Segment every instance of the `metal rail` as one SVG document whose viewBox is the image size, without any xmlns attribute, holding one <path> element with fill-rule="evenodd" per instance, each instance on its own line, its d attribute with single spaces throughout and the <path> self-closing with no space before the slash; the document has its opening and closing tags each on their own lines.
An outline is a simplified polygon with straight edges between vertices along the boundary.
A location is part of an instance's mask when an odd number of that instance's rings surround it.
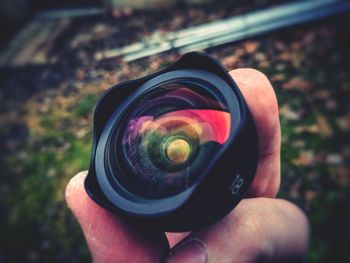
<svg viewBox="0 0 350 263">
<path fill-rule="evenodd" d="M 49 10 L 38 13 L 35 17 L 41 19 L 53 20 L 54 19 L 68 18 L 79 17 L 90 16 L 101 15 L 106 13 L 106 11 L 104 8 L 96 7 L 89 7 L 85 8 L 81 8 L 63 9 L 59 9 Z"/>
<path fill-rule="evenodd" d="M 208 23 L 201 25 L 162 35 L 155 35 L 152 37 L 131 45 L 102 52 L 95 55 L 97 59 L 109 58 L 122 56 L 124 61 L 130 62 L 139 59 L 164 52 L 176 50 L 181 53 L 190 51 L 206 49 L 212 47 L 233 42 L 260 35 L 287 27 L 315 20 L 350 10 L 350 1 L 342 0 L 310 0 L 290 3 L 230 18 Z"/>
</svg>

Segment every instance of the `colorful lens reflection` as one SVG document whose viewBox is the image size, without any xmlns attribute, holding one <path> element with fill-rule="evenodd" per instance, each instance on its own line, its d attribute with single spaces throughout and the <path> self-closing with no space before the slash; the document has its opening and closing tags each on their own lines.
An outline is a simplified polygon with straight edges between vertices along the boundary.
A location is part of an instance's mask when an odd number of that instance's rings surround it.
<svg viewBox="0 0 350 263">
<path fill-rule="evenodd" d="M 224 103 L 202 88 L 185 86 L 181 84 L 171 84 L 165 86 L 153 93 L 147 95 L 132 109 L 132 113 L 124 121 L 124 130 L 121 134 L 120 144 L 116 146 L 122 148 L 120 156 L 121 161 L 125 166 L 125 170 L 130 172 L 121 181 L 128 185 L 128 189 L 133 189 L 135 193 L 149 197 L 162 197 L 172 195 L 182 191 L 191 186 L 199 177 L 212 158 L 228 139 L 231 126 L 231 117 Z"/>
</svg>

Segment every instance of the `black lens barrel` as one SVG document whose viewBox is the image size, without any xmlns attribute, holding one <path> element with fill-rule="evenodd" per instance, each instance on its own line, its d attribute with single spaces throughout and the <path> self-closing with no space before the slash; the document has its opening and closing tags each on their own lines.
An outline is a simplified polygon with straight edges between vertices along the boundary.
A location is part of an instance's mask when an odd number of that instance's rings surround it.
<svg viewBox="0 0 350 263">
<path fill-rule="evenodd" d="M 116 84 L 106 91 L 97 104 L 94 116 L 94 137 L 89 172 L 85 182 L 86 191 L 93 200 L 105 208 L 139 224 L 168 231 L 188 231 L 211 223 L 221 218 L 234 208 L 244 196 L 255 175 L 258 158 L 258 140 L 254 123 L 248 108 L 237 86 L 226 70 L 218 61 L 203 53 L 192 52 L 184 55 L 176 62 L 168 68 L 149 76 Z M 132 171 L 118 156 L 121 146 L 119 140 L 123 119 L 135 110 L 135 105 L 150 92 L 158 90 L 167 83 L 189 83 L 202 88 L 204 92 L 210 92 L 230 114 L 230 132 L 226 142 L 217 149 L 217 144 L 209 141 L 205 147 L 216 153 L 212 156 L 203 156 L 205 161 L 195 168 L 200 172 L 193 182 L 182 189 L 169 194 L 147 195 L 137 191 L 130 184 L 123 181 Z M 152 191 L 157 191 L 157 187 L 152 186 Z M 144 174 L 145 178 L 152 175 Z"/>
</svg>

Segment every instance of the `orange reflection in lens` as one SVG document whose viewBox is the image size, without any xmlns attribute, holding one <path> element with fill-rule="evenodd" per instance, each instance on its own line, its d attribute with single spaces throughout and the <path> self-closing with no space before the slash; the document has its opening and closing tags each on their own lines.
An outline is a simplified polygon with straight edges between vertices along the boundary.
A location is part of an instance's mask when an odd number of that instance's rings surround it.
<svg viewBox="0 0 350 263">
<path fill-rule="evenodd" d="M 182 110 L 175 111 L 165 114 L 159 118 L 164 122 L 169 119 L 178 120 L 184 120 L 188 123 L 199 132 L 199 137 L 202 142 L 209 141 L 215 141 L 221 144 L 225 143 L 229 137 L 231 124 L 231 118 L 230 113 L 223 111 L 218 110 L 200 109 L 188 109 Z"/>
</svg>

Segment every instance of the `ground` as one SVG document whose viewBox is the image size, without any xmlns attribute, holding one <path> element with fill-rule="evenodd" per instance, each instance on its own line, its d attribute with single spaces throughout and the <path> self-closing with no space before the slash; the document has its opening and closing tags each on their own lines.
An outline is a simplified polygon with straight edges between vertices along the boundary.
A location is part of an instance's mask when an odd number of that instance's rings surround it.
<svg viewBox="0 0 350 263">
<path fill-rule="evenodd" d="M 90 258 L 80 229 L 64 203 L 64 188 L 70 178 L 77 172 L 88 168 L 91 147 L 93 110 L 98 97 L 111 85 L 117 82 L 142 76 L 158 70 L 170 64 L 180 56 L 176 53 L 163 54 L 130 63 L 126 63 L 117 58 L 105 60 L 96 60 L 94 55 L 100 51 L 134 42 L 158 30 L 169 31 L 238 13 L 236 8 L 182 7 L 168 12 L 137 12 L 131 16 L 122 18 L 113 18 L 106 16 L 70 19 L 50 43 L 50 47 L 32 63 L 24 59 L 20 60 L 21 66 L 2 68 L 0 74 L 0 136 L 1 140 L 0 209 L 0 262 L 88 262 Z M 312 233 L 309 262 L 345 262 L 346 243 L 350 244 L 350 206 L 348 202 L 350 195 L 350 112 L 350 56 L 348 50 L 350 40 L 349 15 L 342 15 L 337 17 L 293 28 L 285 29 L 279 32 L 211 49 L 206 51 L 220 60 L 227 68 L 252 67 L 264 72 L 271 81 L 278 97 L 282 130 L 282 184 L 279 197 L 293 201 L 305 211 L 311 223 Z"/>
</svg>

